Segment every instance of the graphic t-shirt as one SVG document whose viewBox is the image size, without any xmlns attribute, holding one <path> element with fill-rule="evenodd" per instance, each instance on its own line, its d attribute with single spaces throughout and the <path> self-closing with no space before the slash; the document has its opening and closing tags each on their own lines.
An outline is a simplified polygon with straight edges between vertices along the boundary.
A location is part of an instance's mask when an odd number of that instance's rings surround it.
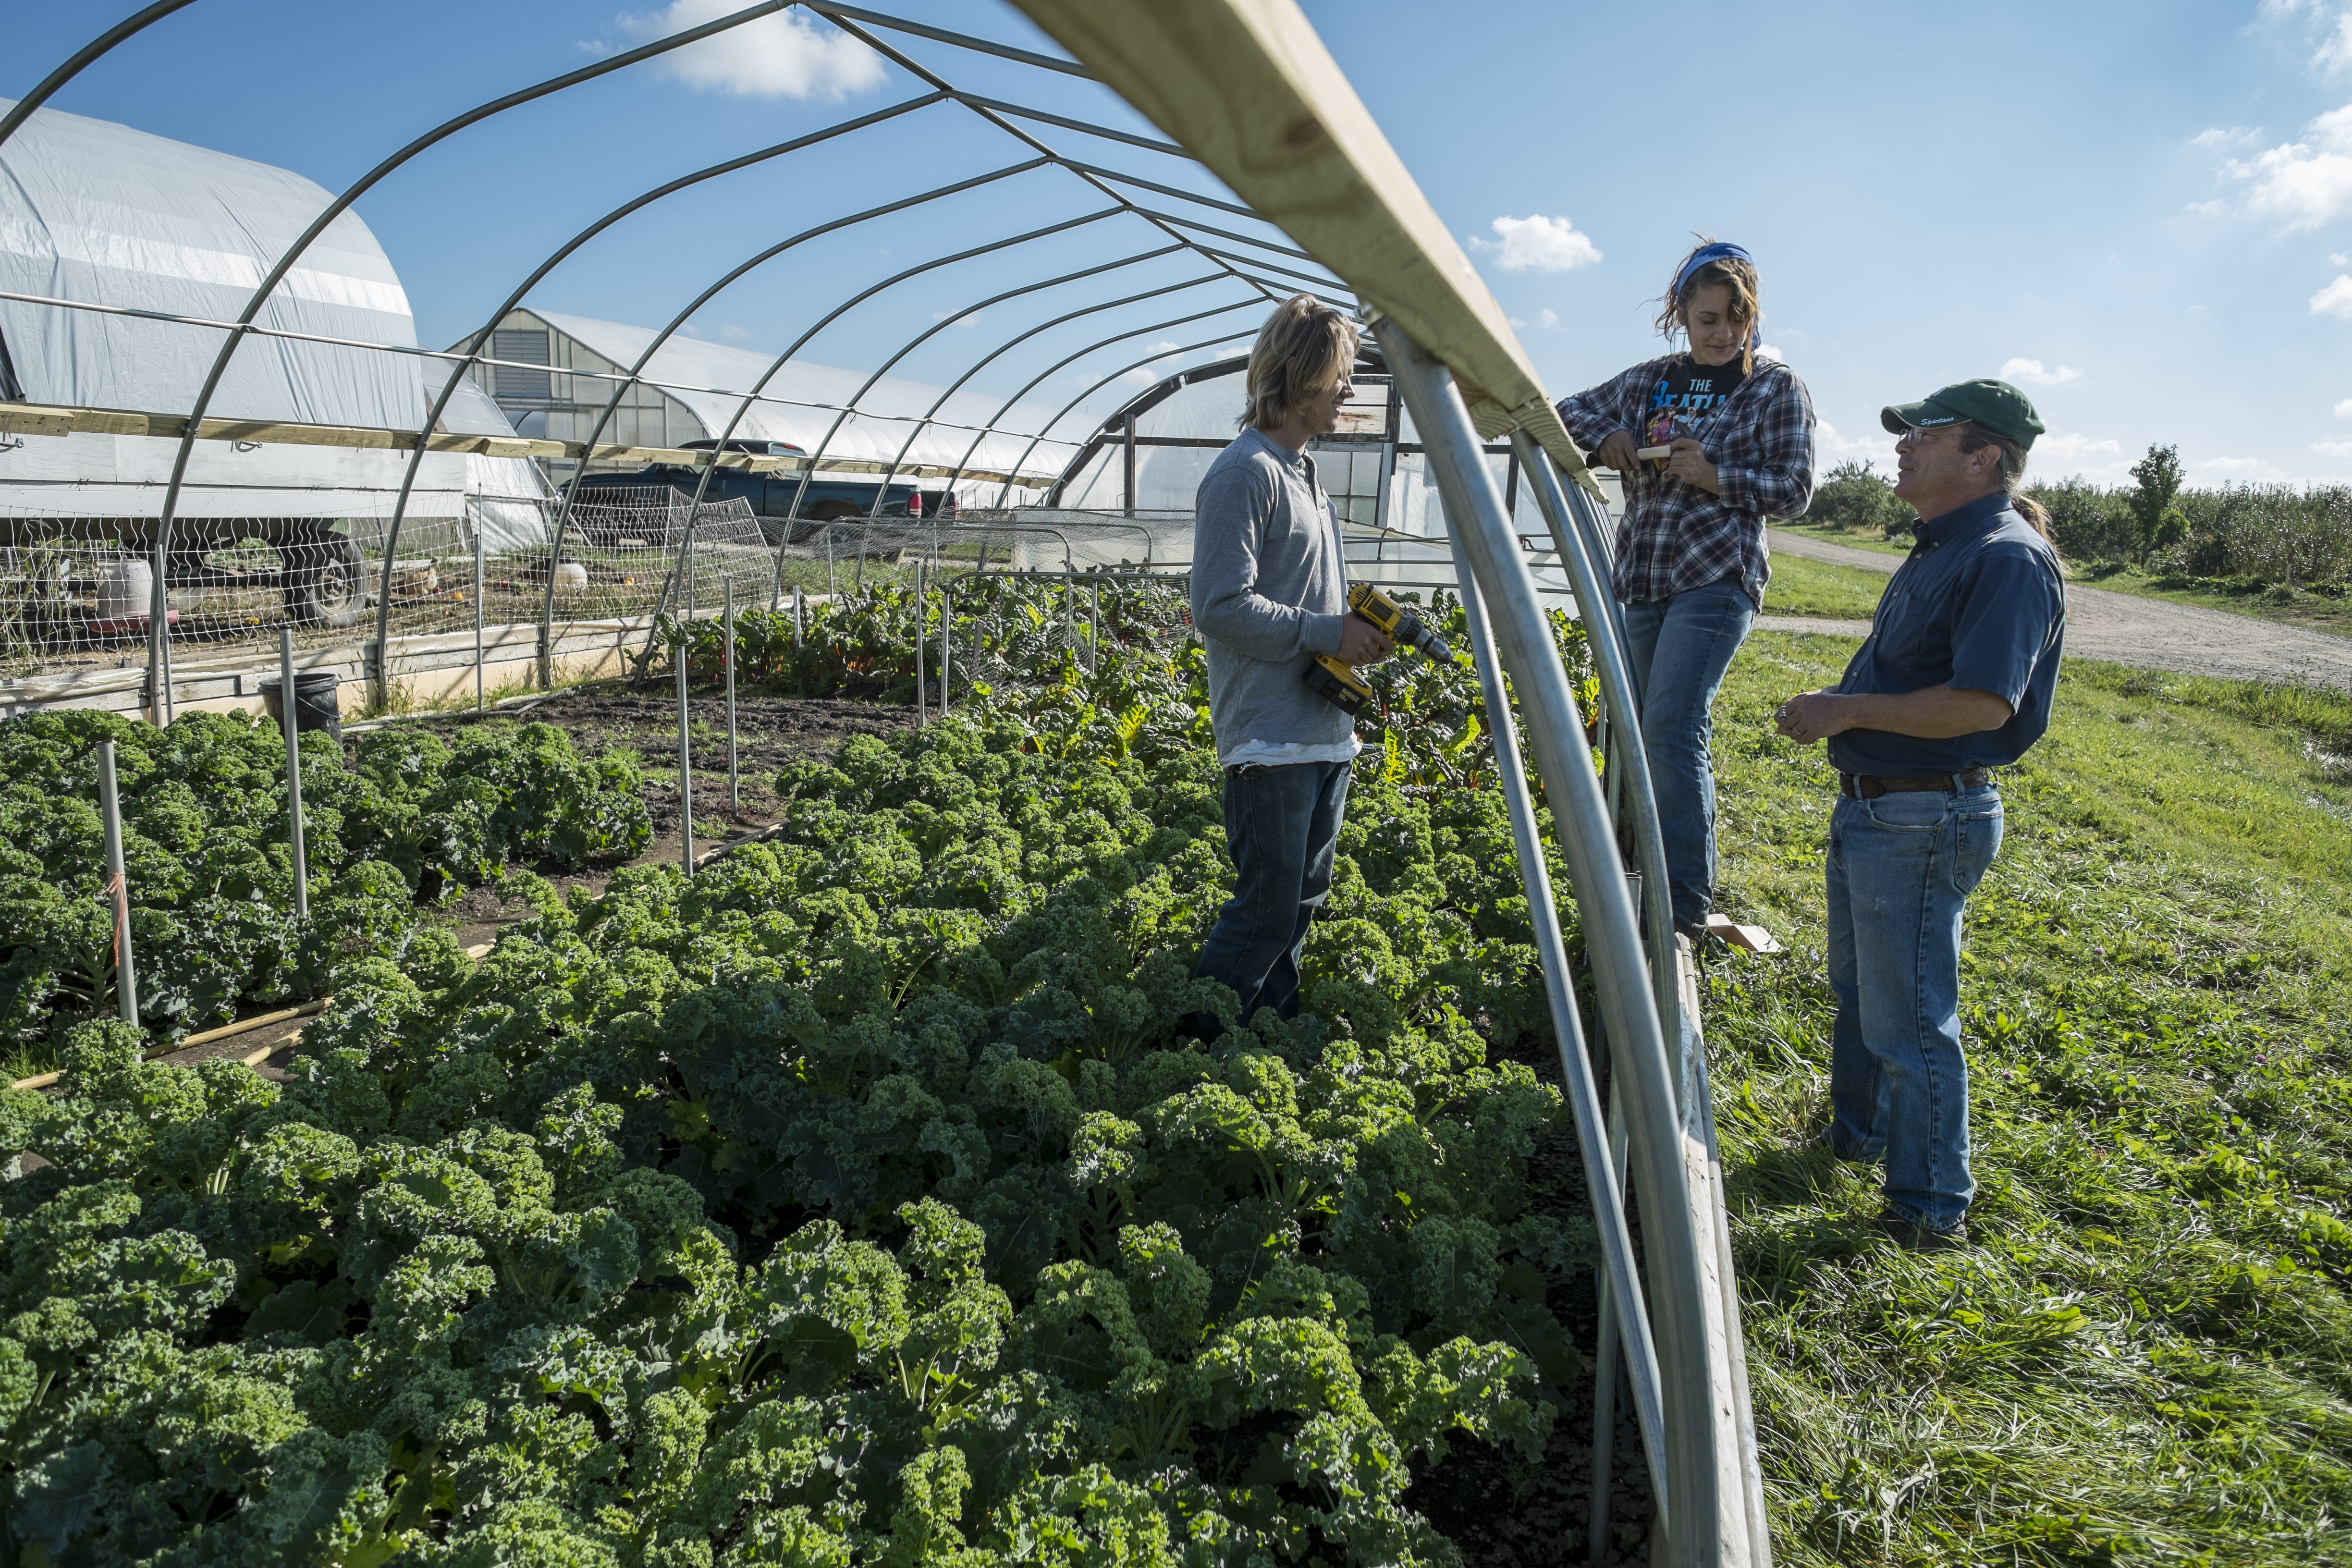
<svg viewBox="0 0 2352 1568">
<path fill-rule="evenodd" d="M 1720 365 L 1701 365 L 1686 353 L 1677 356 L 1655 384 L 1644 418 L 1641 447 L 1664 447 L 1683 437 L 1705 441 L 1706 432 L 1748 374 L 1738 357 Z M 1666 467 L 1664 459 L 1652 459 L 1661 472 Z"/>
</svg>

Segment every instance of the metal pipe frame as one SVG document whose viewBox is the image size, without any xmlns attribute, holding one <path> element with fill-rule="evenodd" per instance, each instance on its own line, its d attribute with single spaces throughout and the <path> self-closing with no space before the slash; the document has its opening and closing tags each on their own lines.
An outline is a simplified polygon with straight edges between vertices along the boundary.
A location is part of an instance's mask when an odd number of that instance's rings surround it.
<svg viewBox="0 0 2352 1568">
<path fill-rule="evenodd" d="M 1024 330 L 978 360 L 948 385 L 915 425 L 895 457 L 878 489 L 868 517 L 878 516 L 883 497 L 914 444 L 945 404 L 973 375 L 1010 349 L 1052 328 L 1109 309 L 1159 298 L 1226 279 L 1223 275 L 1211 275 L 1081 308 Z M 1196 313 L 1156 326 L 1137 329 L 1100 341 L 1079 353 L 1087 353 L 1128 337 L 1235 310 L 1263 306 L 1264 300 L 1255 298 Z"/>
<path fill-rule="evenodd" d="M 1173 244 L 997 293 L 933 322 L 886 358 L 856 390 L 828 427 L 815 449 L 808 455 L 789 515 L 797 516 L 811 477 L 829 448 L 830 442 L 846 422 L 858 412 L 857 405 L 887 373 L 918 347 L 966 317 L 1007 300 L 1178 253 L 1184 247 Z M 923 427 L 920 421 L 901 450 L 902 456 Z M 877 499 L 868 515 L 878 515 L 883 489 L 877 489 Z M 735 417 L 739 420 L 749 406 L 748 401 Z M 894 458 L 890 477 L 895 477 L 897 462 Z M 1181 286 L 1193 287 L 1193 279 Z"/>
<path fill-rule="evenodd" d="M 502 112 L 788 8 L 793 0 L 759 0 L 743 9 L 509 94 L 449 119 L 381 162 L 330 203 L 283 254 L 257 285 L 215 356 L 188 416 L 157 521 L 150 616 L 150 697 L 158 722 L 168 722 L 171 716 L 167 609 L 168 542 L 176 505 L 201 422 L 247 329 L 287 274 L 327 228 L 369 190 L 409 161 L 462 130 Z"/>
<path fill-rule="evenodd" d="M 191 4 L 194 0 L 158 0 L 95 37 L 63 62 L 20 99 L 0 121 L 0 144 L 5 144 L 22 124 L 64 85 L 98 58 L 148 26 Z"/>
<path fill-rule="evenodd" d="M 726 288 L 761 265 L 811 239 L 864 222 L 1043 167 L 1045 160 L 1030 160 L 813 226 L 760 252 L 730 269 L 675 315 L 638 355 L 626 376 L 616 382 L 583 447 L 592 451 L 630 388 L 642 384 L 642 372 L 650 360 L 693 315 Z M 564 531 L 590 460 L 584 454 L 558 502 L 550 563 L 560 559 Z M 542 627 L 551 626 L 553 601 L 552 563 L 542 616 Z M 541 684 L 551 684 L 551 652 L 541 649 Z M 724 458 L 723 445 L 714 447 L 710 458 L 714 465 Z M 773 366 L 759 384 L 762 386 L 775 374 Z"/>
<path fill-rule="evenodd" d="M 1571 497 L 1547 455 L 1524 431 L 1515 432 L 1512 441 L 1582 611 L 1607 714 L 1614 721 L 1611 769 L 1623 768 L 1623 799 L 1632 808 L 1637 867 L 1643 878 L 1643 900 L 1653 989 L 1661 1023 L 1678 1047 L 1684 1035 L 1671 901 L 1662 837 L 1637 701 L 1609 585 L 1589 556 L 1570 512 L 1591 500 L 1580 490 Z M 1687 1100 L 1687 1065 L 1677 1079 L 1677 1106 Z"/>
<path fill-rule="evenodd" d="M 1606 1121 L 1583 1036 L 1555 900 L 1517 744 L 1517 728 L 1479 587 L 1454 530 L 1459 588 L 1496 753 L 1496 764 L 1509 816 L 1556 1035 L 1566 1093 L 1578 1130 L 1580 1149 L 1601 1237 L 1605 1274 L 1615 1298 L 1629 1304 L 1623 1342 L 1653 1481 L 1665 1475 L 1662 1385 L 1617 1173 L 1608 1155 Z M 1596 1506 L 1605 1508 L 1605 1497 L 1596 1497 Z"/>
<path fill-rule="evenodd" d="M 698 512 L 724 447 L 765 386 L 818 333 L 861 303 L 907 279 L 982 256 L 1123 215 L 1123 208 L 1099 210 L 1015 237 L 916 265 L 864 289 L 827 312 L 775 358 L 755 384 L 741 398 L 714 443 L 714 463 L 704 468 L 688 504 L 679 561 L 665 583 L 654 613 L 656 620 L 667 604 L 670 590 L 690 551 Z M 881 378 L 882 369 L 873 374 L 835 418 L 816 451 L 805 458 L 786 519 L 797 517 L 822 452 L 864 395 Z M 1183 247 L 1170 245 L 1154 251 L 1131 255 L 1108 264 L 1013 289 L 996 298 L 1008 299 L 1125 266 L 1173 254 Z M 949 325 L 951 319 L 936 322 L 884 365 L 884 370 L 929 336 Z M 584 459 L 573 487 L 586 471 Z M 958 314 L 984 308 L 991 300 Z"/>
<path fill-rule="evenodd" d="M 712 165 L 652 189 L 612 210 L 568 239 L 529 274 L 470 338 L 419 429 L 420 439 L 405 468 L 386 535 L 375 637 L 376 662 L 375 695 L 380 702 L 388 695 L 387 659 L 390 602 L 398 540 L 425 445 L 461 380 L 481 361 L 481 346 L 492 341 L 497 325 L 553 269 L 589 241 L 625 217 L 667 196 L 709 180 L 945 100 L 942 94 L 931 93 Z"/>
<path fill-rule="evenodd" d="M 1229 334 L 1155 353 L 1105 374 L 1068 402 L 1034 435 L 1007 472 L 1017 472 L 1021 464 L 1065 417 L 1082 402 L 1129 372 L 1164 359 L 1209 348 L 1255 335 L 1255 328 L 1247 331 Z M 999 492 L 997 507 L 1003 508 L 1012 487 L 1009 478 Z"/>
<path fill-rule="evenodd" d="M 1489 605 L 1503 659 L 1512 677 L 1570 872 L 1620 1083 L 1628 1093 L 1633 1165 L 1642 1203 L 1650 1306 L 1662 1379 L 1665 1476 L 1660 1509 L 1670 1562 L 1677 1568 L 1714 1568 L 1722 1558 L 1706 1272 L 1701 1251 L 1713 1258 L 1713 1237 L 1701 1238 L 1692 1213 L 1685 1143 L 1665 1040 L 1654 999 L 1633 908 L 1574 699 L 1496 482 L 1452 374 L 1384 318 L 1372 326 L 1423 446 L 1472 574 Z"/>
</svg>

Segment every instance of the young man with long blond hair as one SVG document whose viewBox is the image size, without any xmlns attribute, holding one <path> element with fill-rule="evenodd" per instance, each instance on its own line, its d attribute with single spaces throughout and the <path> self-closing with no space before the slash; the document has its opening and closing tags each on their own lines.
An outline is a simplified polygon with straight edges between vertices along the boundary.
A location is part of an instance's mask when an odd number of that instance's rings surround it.
<svg viewBox="0 0 2352 1568">
<path fill-rule="evenodd" d="M 1306 671 L 1318 653 L 1354 666 L 1387 657 L 1391 640 L 1347 609 L 1345 567 L 1335 511 L 1306 448 L 1314 437 L 1333 432 L 1350 391 L 1358 333 L 1347 318 L 1303 293 L 1281 304 L 1262 328 L 1249 359 L 1244 430 L 1213 463 L 1198 490 L 1190 612 L 1206 651 L 1215 744 L 1223 772 L 1223 811 L 1236 884 L 1203 945 L 1194 974 L 1225 983 L 1240 997 L 1244 1022 L 1264 1006 L 1293 1018 L 1299 1008 L 1299 955 L 1313 912 L 1328 895 L 1357 741 L 1351 718 L 1306 685 Z M 1207 1034 L 1211 1021 L 1196 1015 L 1193 1032 Z"/>
</svg>

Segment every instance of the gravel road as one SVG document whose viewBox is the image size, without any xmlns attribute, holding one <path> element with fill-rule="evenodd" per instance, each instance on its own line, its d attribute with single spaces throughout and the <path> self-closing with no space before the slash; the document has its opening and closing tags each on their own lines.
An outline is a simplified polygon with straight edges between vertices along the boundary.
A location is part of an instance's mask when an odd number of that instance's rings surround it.
<svg viewBox="0 0 2352 1568">
<path fill-rule="evenodd" d="M 2352 690 L 2352 638 L 2213 610 L 2069 584 L 2066 654 L 2147 668 L 2241 679 L 2294 680 Z M 1891 574 L 1898 558 L 1774 530 L 1769 548 L 1824 562 Z M 1865 636 L 1869 622 L 1766 615 L 1755 623 L 1759 628 Z"/>
</svg>

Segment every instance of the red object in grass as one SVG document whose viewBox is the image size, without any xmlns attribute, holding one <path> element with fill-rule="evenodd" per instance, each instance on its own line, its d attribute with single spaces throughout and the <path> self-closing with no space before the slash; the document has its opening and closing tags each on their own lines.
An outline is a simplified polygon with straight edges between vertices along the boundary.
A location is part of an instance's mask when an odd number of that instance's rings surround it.
<svg viewBox="0 0 2352 1568">
<path fill-rule="evenodd" d="M 88 635 L 94 637 L 120 636 L 145 632 L 149 627 L 152 617 L 147 615 L 107 620 L 93 620 L 86 624 Z M 165 619 L 167 626 L 177 625 L 182 612 L 168 609 Z"/>
</svg>

